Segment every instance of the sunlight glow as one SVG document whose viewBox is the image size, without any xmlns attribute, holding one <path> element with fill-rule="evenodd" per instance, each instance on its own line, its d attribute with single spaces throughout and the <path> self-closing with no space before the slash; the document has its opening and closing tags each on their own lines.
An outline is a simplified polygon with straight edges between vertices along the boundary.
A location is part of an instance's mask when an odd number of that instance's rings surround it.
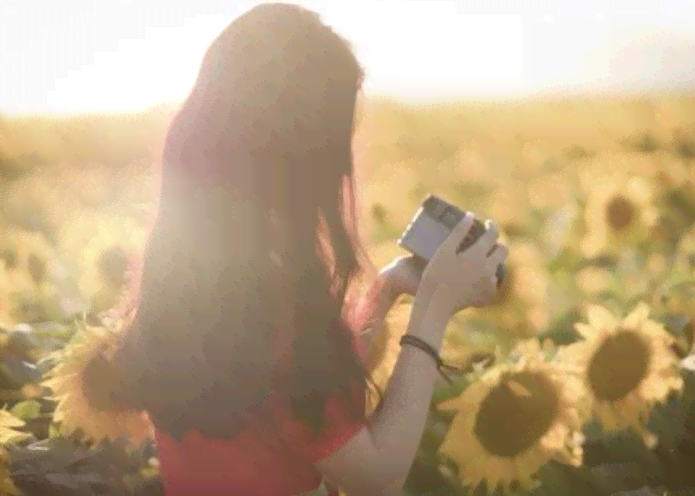
<svg viewBox="0 0 695 496">
<path fill-rule="evenodd" d="M 616 48 L 632 41 L 645 47 L 653 40 L 673 33 L 672 45 L 695 46 L 695 26 L 691 22 L 695 3 L 675 0 L 598 3 L 551 1 L 540 4 L 530 0 L 519 0 L 503 9 L 488 3 L 447 0 L 356 0 L 347 3 L 330 0 L 296 0 L 323 15 L 324 20 L 352 43 L 366 71 L 365 92 L 410 98 L 518 94 L 554 89 L 614 85 L 622 76 L 613 74 L 611 57 Z M 0 80 L 0 112 L 112 110 L 128 110 L 183 98 L 191 87 L 206 47 L 231 20 L 260 1 L 256 0 L 209 0 L 194 8 L 190 5 L 165 7 L 150 0 L 130 0 L 119 5 L 91 4 L 85 0 L 64 1 L 48 15 L 27 4 L 4 6 L 0 16 L 0 72 L 10 76 Z M 656 60 L 638 68 L 659 78 Z M 118 15 L 117 28 L 106 29 L 103 22 Z M 679 77 L 694 80 L 687 67 Z M 35 26 L 35 36 L 25 29 L 29 21 Z"/>
<path fill-rule="evenodd" d="M 202 56 L 207 46 L 224 26 L 227 20 L 218 16 L 203 16 L 186 21 L 183 27 L 149 29 L 145 40 L 122 40 L 118 52 L 96 54 L 94 64 L 73 72 L 66 78 L 56 80 L 55 89 L 48 94 L 48 102 L 51 107 L 63 110 L 69 110 L 77 107 L 88 108 L 138 109 L 162 100 L 178 99 L 187 92 L 194 82 Z"/>
</svg>

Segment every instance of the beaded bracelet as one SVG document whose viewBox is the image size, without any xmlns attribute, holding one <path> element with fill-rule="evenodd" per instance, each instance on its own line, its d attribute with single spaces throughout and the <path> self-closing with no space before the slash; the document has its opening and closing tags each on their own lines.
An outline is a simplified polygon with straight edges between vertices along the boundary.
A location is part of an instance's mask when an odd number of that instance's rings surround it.
<svg viewBox="0 0 695 496">
<path fill-rule="evenodd" d="M 464 373 L 465 371 L 456 367 L 445 364 L 439 355 L 439 353 L 429 344 L 417 337 L 406 334 L 400 338 L 400 346 L 407 345 L 416 347 L 431 357 L 435 362 L 438 371 L 449 384 L 453 384 L 453 381 L 445 371 L 446 370 L 453 372 Z"/>
</svg>

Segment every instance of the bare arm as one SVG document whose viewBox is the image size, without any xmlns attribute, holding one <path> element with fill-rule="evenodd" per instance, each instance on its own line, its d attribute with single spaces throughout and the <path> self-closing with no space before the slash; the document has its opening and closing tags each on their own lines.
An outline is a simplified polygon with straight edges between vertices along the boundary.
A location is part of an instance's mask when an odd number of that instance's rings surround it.
<svg viewBox="0 0 695 496">
<path fill-rule="evenodd" d="M 329 482 L 343 489 L 349 495 L 392 495 L 401 494 L 401 488 L 407 476 L 419 445 L 428 413 L 437 373 L 436 366 L 432 358 L 418 349 L 406 346 L 402 349 L 383 399 L 383 406 L 370 423 L 340 450 L 316 464 Z M 436 349 L 440 349 L 448 319 L 440 317 L 447 313 L 433 307 L 431 295 L 425 292 L 416 295 L 407 332 L 424 340 Z"/>
<path fill-rule="evenodd" d="M 400 494 L 418 448 L 427 417 L 437 374 L 436 364 L 433 358 L 419 349 L 407 346 L 401 350 L 383 400 L 382 407 L 368 425 L 338 451 L 318 462 L 316 466 L 332 484 L 342 488 L 350 495 L 382 495 L 393 496 Z M 475 217 L 468 212 L 439 248 L 428 264 L 416 294 L 407 331 L 409 335 L 419 338 L 437 350 L 441 348 L 446 326 L 452 314 L 472 306 L 484 306 L 491 302 L 497 290 L 496 270 L 506 257 L 506 249 L 495 244 L 500 230 L 492 223 L 486 223 L 486 230 L 474 244 L 462 252 L 460 248 L 475 221 Z"/>
</svg>

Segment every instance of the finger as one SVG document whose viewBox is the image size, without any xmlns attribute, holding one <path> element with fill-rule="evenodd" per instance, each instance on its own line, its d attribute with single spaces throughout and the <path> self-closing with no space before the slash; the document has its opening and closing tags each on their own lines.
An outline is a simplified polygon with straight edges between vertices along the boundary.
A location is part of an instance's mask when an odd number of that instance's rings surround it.
<svg viewBox="0 0 695 496">
<path fill-rule="evenodd" d="M 401 269 L 402 268 L 407 268 L 411 262 L 411 258 L 412 259 L 416 257 L 413 255 L 402 255 L 393 259 L 388 265 L 392 267 Z"/>
<path fill-rule="evenodd" d="M 391 270 L 403 275 L 414 275 L 421 276 L 427 264 L 427 260 L 414 255 L 400 256 L 392 262 L 392 268 Z"/>
<path fill-rule="evenodd" d="M 494 223 L 490 221 L 486 221 L 486 232 L 475 242 L 471 248 L 488 256 L 494 248 L 500 233 L 499 227 Z"/>
<path fill-rule="evenodd" d="M 402 255 L 394 258 L 387 264 L 380 269 L 380 272 L 390 272 L 403 270 L 408 267 L 409 259 L 415 255 Z"/>
<path fill-rule="evenodd" d="M 428 262 L 427 260 L 417 256 L 412 255 L 407 258 L 407 264 L 412 271 L 420 276 L 426 267 Z"/>
<path fill-rule="evenodd" d="M 504 263 L 507 257 L 508 253 L 508 248 L 503 245 L 496 244 L 493 249 L 492 253 L 490 255 L 487 259 L 486 265 L 489 270 L 496 272 L 498 266 Z"/>
<path fill-rule="evenodd" d="M 475 215 L 470 212 L 467 212 L 461 221 L 456 225 L 447 238 L 441 245 L 440 249 L 444 249 L 455 253 L 469 232 L 475 220 Z"/>
<path fill-rule="evenodd" d="M 497 291 L 497 282 L 495 277 L 492 277 L 481 280 L 478 288 L 479 296 L 474 306 L 481 308 L 489 305 L 494 299 L 496 295 Z"/>
</svg>

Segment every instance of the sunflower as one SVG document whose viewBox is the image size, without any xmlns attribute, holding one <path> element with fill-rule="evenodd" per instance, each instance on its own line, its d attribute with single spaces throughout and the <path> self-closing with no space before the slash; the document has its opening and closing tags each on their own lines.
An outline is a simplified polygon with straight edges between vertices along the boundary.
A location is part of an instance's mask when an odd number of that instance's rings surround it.
<svg viewBox="0 0 695 496">
<path fill-rule="evenodd" d="M 25 422 L 3 409 L 0 412 L 0 495 L 14 495 L 18 493 L 10 475 L 10 463 L 7 452 L 4 446 L 26 440 L 32 437 L 30 433 L 16 430 L 25 426 Z"/>
<path fill-rule="evenodd" d="M 663 326 L 649 319 L 649 306 L 641 302 L 630 314 L 621 321 L 601 306 L 590 305 L 587 312 L 588 324 L 578 323 L 574 326 L 584 339 L 559 351 L 565 361 L 572 362 L 572 368 L 582 381 L 586 395 L 580 407 L 588 414 L 592 414 L 602 425 L 605 432 L 613 432 L 631 428 L 640 433 L 649 445 L 655 441 L 654 436 L 646 430 L 645 426 L 653 406 L 664 401 L 672 391 L 681 390 L 683 382 L 678 370 L 678 359 L 670 348 L 674 339 L 664 330 Z"/>
<path fill-rule="evenodd" d="M 81 325 L 80 339 L 69 344 L 63 352 L 62 360 L 50 373 L 50 378 L 43 384 L 52 390 L 58 402 L 55 410 L 54 421 L 58 423 L 68 432 L 73 432 L 79 429 L 84 433 L 85 437 L 96 442 L 106 438 L 113 440 L 123 436 L 138 444 L 152 436 L 152 426 L 145 414 L 141 412 L 122 409 L 114 406 L 112 410 L 97 408 L 85 394 L 82 374 L 100 352 L 108 356 L 113 349 L 118 337 L 117 333 L 109 329 L 93 328 Z M 105 388 L 110 388 L 118 380 L 113 377 L 98 377 L 103 380 Z"/>
<path fill-rule="evenodd" d="M 658 219 L 658 211 L 653 205 L 654 189 L 648 181 L 640 177 L 631 177 L 626 174 L 616 172 L 602 183 L 592 184 L 585 210 L 586 235 L 581 242 L 581 249 L 585 256 L 591 257 L 606 253 L 618 253 L 627 246 L 634 246 L 646 240 L 652 227 Z"/>
<path fill-rule="evenodd" d="M 581 412 L 575 407 L 581 395 L 580 383 L 546 358 L 537 340 L 531 340 L 524 345 L 516 361 L 491 368 L 475 383 L 470 386 L 458 397 L 439 404 L 440 409 L 457 411 L 440 452 L 458 465 L 458 476 L 464 484 L 474 486 L 486 481 L 489 494 L 499 487 L 507 489 L 515 483 L 527 488 L 533 486 L 534 475 L 550 460 L 579 467 L 582 461 Z"/>
</svg>

